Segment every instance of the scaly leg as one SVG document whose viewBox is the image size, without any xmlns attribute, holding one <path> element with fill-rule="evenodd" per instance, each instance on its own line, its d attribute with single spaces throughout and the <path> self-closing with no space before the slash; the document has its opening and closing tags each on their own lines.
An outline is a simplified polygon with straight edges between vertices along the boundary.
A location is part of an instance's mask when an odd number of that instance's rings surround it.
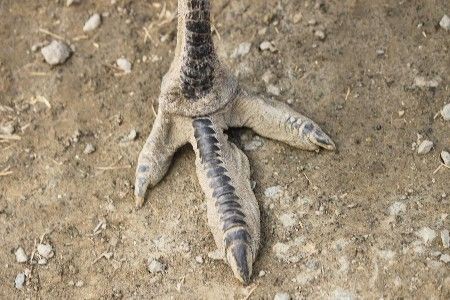
<svg viewBox="0 0 450 300">
<path fill-rule="evenodd" d="M 248 127 L 254 130 L 259 135 L 284 142 L 292 146 L 305 150 L 315 150 L 321 148 L 331 150 L 335 150 L 335 143 L 322 130 L 315 122 L 295 111 L 286 105 L 280 102 L 249 95 L 243 90 L 237 97 L 232 115 L 231 126 L 236 127 Z"/>
</svg>

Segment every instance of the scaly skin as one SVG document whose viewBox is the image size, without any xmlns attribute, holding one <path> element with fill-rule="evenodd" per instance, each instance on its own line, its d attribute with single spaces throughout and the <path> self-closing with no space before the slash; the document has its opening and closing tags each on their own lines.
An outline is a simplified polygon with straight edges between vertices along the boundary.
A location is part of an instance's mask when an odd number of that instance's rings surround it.
<svg viewBox="0 0 450 300">
<path fill-rule="evenodd" d="M 224 131 L 231 127 L 247 127 L 253 129 L 259 135 L 284 142 L 294 147 L 306 150 L 316 150 L 322 148 L 329 150 L 335 150 L 334 142 L 311 120 L 281 103 L 251 95 L 238 85 L 237 81 L 224 67 L 217 58 L 212 40 L 210 24 L 210 0 L 178 0 L 178 27 L 177 44 L 174 60 L 168 72 L 163 78 L 159 100 L 159 110 L 151 132 L 139 156 L 136 173 L 135 192 L 137 208 L 143 205 L 146 191 L 158 183 L 166 174 L 175 151 L 180 147 L 188 143 L 192 144 L 196 154 L 196 169 L 200 184 L 206 196 L 207 204 L 208 224 L 212 232 L 219 254 L 230 266 L 236 278 L 244 284 L 249 284 L 252 272 L 252 265 L 257 256 L 260 242 L 260 215 L 257 201 L 250 185 L 250 169 L 248 160 L 244 153 L 228 140 Z"/>
</svg>

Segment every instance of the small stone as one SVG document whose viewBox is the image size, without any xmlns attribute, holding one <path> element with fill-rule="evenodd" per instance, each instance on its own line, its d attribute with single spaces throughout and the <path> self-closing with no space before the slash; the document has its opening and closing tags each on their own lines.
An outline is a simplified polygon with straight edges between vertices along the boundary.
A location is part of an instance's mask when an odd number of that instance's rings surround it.
<svg viewBox="0 0 450 300">
<path fill-rule="evenodd" d="M 131 71 L 132 66 L 130 62 L 125 58 L 118 58 L 116 62 L 119 68 L 125 72 L 126 73 L 130 73 Z"/>
<path fill-rule="evenodd" d="M 166 270 L 166 266 L 162 263 L 155 259 L 150 259 L 148 265 L 148 271 L 153 274 L 160 273 L 164 272 Z"/>
<path fill-rule="evenodd" d="M 444 120 L 446 121 L 450 121 L 450 103 L 449 103 L 445 105 L 441 111 L 441 114 Z"/>
<path fill-rule="evenodd" d="M 18 274 L 15 279 L 15 286 L 18 290 L 19 289 L 23 288 L 25 281 L 26 278 L 25 273 L 22 272 Z"/>
<path fill-rule="evenodd" d="M 405 115 L 405 111 L 403 110 L 402 110 L 398 111 L 398 113 L 399 117 L 403 117 Z"/>
<path fill-rule="evenodd" d="M 291 227 L 295 225 L 296 225 L 297 221 L 296 219 L 296 215 L 292 213 L 284 213 L 286 214 L 282 214 L 279 218 L 280 221 L 285 228 Z"/>
<path fill-rule="evenodd" d="M 38 244 L 37 246 L 37 250 L 39 254 L 40 255 L 45 258 L 48 259 L 54 256 L 54 254 L 52 246 L 48 244 Z"/>
<path fill-rule="evenodd" d="M 418 150 L 418 154 L 422 155 L 426 154 L 430 152 L 434 145 L 432 141 L 426 140 L 425 140 L 419 145 Z"/>
<path fill-rule="evenodd" d="M 14 133 L 15 129 L 13 124 L 11 123 L 7 123 L 9 124 L 1 125 L 0 126 L 0 134 L 10 135 Z"/>
<path fill-rule="evenodd" d="M 416 235 L 417 236 L 422 239 L 424 243 L 430 243 L 435 239 L 436 235 L 435 231 L 428 227 L 423 227 L 415 233 Z"/>
<path fill-rule="evenodd" d="M 314 33 L 315 36 L 320 40 L 324 40 L 326 37 L 326 35 L 324 31 L 320 30 L 316 30 Z"/>
<path fill-rule="evenodd" d="M 443 150 L 440 155 L 441 159 L 444 164 L 445 165 L 450 167 L 450 153 L 444 150 Z"/>
<path fill-rule="evenodd" d="M 260 277 L 262 277 L 266 275 L 266 272 L 263 270 L 261 270 L 258 275 Z"/>
<path fill-rule="evenodd" d="M 274 300 L 290 300 L 291 298 L 289 294 L 284 292 L 279 292 L 274 296 Z"/>
<path fill-rule="evenodd" d="M 250 52 L 251 47 L 251 43 L 249 42 L 243 42 L 245 43 L 241 43 L 234 51 L 231 56 L 231 58 L 235 58 L 242 57 L 246 55 Z"/>
<path fill-rule="evenodd" d="M 134 129 L 132 129 L 127 136 L 123 137 L 121 141 L 123 143 L 134 141 L 137 137 L 137 135 L 138 135 L 136 130 Z"/>
<path fill-rule="evenodd" d="M 441 27 L 442 28 L 446 30 L 450 30 L 450 17 L 446 15 L 444 15 L 440 21 L 439 24 Z"/>
<path fill-rule="evenodd" d="M 81 280 L 80 280 L 76 282 L 75 285 L 76 287 L 80 287 L 84 286 L 84 282 Z"/>
<path fill-rule="evenodd" d="M 403 202 L 395 201 L 389 208 L 389 214 L 393 216 L 399 215 L 399 214 L 407 212 L 406 211 L 406 204 L 402 203 Z"/>
<path fill-rule="evenodd" d="M 46 62 L 51 65 L 56 65 L 64 63 L 70 56 L 71 54 L 71 50 L 69 46 L 65 43 L 60 41 L 53 40 L 50 44 L 45 47 L 41 48 L 41 53 L 43 56 Z"/>
<path fill-rule="evenodd" d="M 27 262 L 28 258 L 27 255 L 22 247 L 19 247 L 15 252 L 16 261 L 19 263 L 23 263 Z"/>
<path fill-rule="evenodd" d="M 269 84 L 267 87 L 267 91 L 268 93 L 273 95 L 275 96 L 279 96 L 281 92 L 279 87 L 275 86 L 276 85 Z"/>
<path fill-rule="evenodd" d="M 303 13 L 299 12 L 295 14 L 292 19 L 293 23 L 296 24 L 300 22 L 302 18 L 302 14 Z"/>
<path fill-rule="evenodd" d="M 264 145 L 262 144 L 264 144 L 262 140 L 256 136 L 250 141 L 245 143 L 244 146 L 244 150 L 247 151 L 254 151 L 258 149 Z"/>
<path fill-rule="evenodd" d="M 310 26 L 314 26 L 318 23 L 317 22 L 315 19 L 311 19 L 308 21 L 308 25 Z"/>
<path fill-rule="evenodd" d="M 196 262 L 200 264 L 203 264 L 204 260 L 202 256 L 199 255 L 195 257 Z"/>
<path fill-rule="evenodd" d="M 80 0 L 67 0 L 66 2 L 66 6 L 68 7 L 72 5 L 73 4 L 79 4 L 80 2 Z"/>
<path fill-rule="evenodd" d="M 275 46 L 274 46 L 272 42 L 267 41 L 263 41 L 260 45 L 260 47 L 259 45 L 260 50 L 264 51 L 269 50 L 271 52 L 276 52 L 277 50 Z"/>
<path fill-rule="evenodd" d="M 262 76 L 262 80 L 267 84 L 271 82 L 274 78 L 275 77 L 273 73 L 269 70 L 267 70 Z"/>
<path fill-rule="evenodd" d="M 85 154 L 90 154 L 94 152 L 95 152 L 96 149 L 94 145 L 89 143 L 87 144 L 86 145 L 86 146 L 83 152 Z"/>
<path fill-rule="evenodd" d="M 281 196 L 282 192 L 282 187 L 278 185 L 279 186 L 274 186 L 266 188 L 266 190 L 264 192 L 265 196 L 269 198 L 277 198 Z"/>
<path fill-rule="evenodd" d="M 444 262 L 445 263 L 449 263 L 450 261 L 450 255 L 446 254 L 442 254 L 444 255 L 441 255 L 440 260 Z"/>
<path fill-rule="evenodd" d="M 414 80 L 414 85 L 418 87 L 437 88 L 441 82 L 443 80 L 438 76 L 437 76 L 431 79 L 428 79 L 422 76 L 416 76 Z"/>
<path fill-rule="evenodd" d="M 100 26 L 101 22 L 101 17 L 98 13 L 94 13 L 85 23 L 83 29 L 84 32 L 88 32 L 92 31 L 96 29 Z"/>
<path fill-rule="evenodd" d="M 442 230 L 440 234 L 443 247 L 445 248 L 449 248 L 450 246 L 450 239 L 449 230 L 445 229 L 443 230 Z"/>
<path fill-rule="evenodd" d="M 40 43 L 33 44 L 31 47 L 31 51 L 33 52 L 37 52 L 39 50 L 43 47 L 47 45 L 48 44 L 44 42 L 40 42 Z"/>
<path fill-rule="evenodd" d="M 380 56 L 384 56 L 385 52 L 384 49 L 377 49 L 376 52 L 377 56 L 382 57 Z"/>
<path fill-rule="evenodd" d="M 37 263 L 40 265 L 43 265 L 47 264 L 47 259 L 43 258 L 40 258 Z"/>
</svg>

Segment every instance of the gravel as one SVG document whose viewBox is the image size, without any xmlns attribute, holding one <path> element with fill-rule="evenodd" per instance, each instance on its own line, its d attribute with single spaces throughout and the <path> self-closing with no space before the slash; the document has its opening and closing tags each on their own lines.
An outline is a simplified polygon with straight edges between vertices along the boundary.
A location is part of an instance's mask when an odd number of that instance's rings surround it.
<svg viewBox="0 0 450 300">
<path fill-rule="evenodd" d="M 282 191 L 282 187 L 278 185 L 279 186 L 274 186 L 266 188 L 265 192 L 264 190 L 264 195 L 269 198 L 277 198 L 281 196 Z"/>
<path fill-rule="evenodd" d="M 274 300 L 290 300 L 291 298 L 289 294 L 285 292 L 279 292 L 274 296 Z"/>
<path fill-rule="evenodd" d="M 41 53 L 43 56 L 46 62 L 51 65 L 56 65 L 64 63 L 70 56 L 71 54 L 71 50 L 69 46 L 65 43 L 61 41 L 59 41 L 53 40 L 50 44 L 45 47 L 41 48 Z"/>
<path fill-rule="evenodd" d="M 424 227 L 414 233 L 417 234 L 415 235 L 422 239 L 424 243 L 431 243 L 436 237 L 436 232 L 430 228 L 428 227 Z"/>
<path fill-rule="evenodd" d="M 284 213 L 286 214 L 282 214 L 279 218 L 280 221 L 285 228 L 288 228 L 293 226 L 297 224 L 297 222 L 296 215 L 292 213 Z"/>
<path fill-rule="evenodd" d="M 416 76 L 414 80 L 414 85 L 418 87 L 437 88 L 441 82 L 443 80 L 439 77 L 438 76 L 431 79 L 428 79 L 422 76 Z"/>
<path fill-rule="evenodd" d="M 242 57 L 246 55 L 250 52 L 251 47 L 251 43 L 249 42 L 243 42 L 235 49 L 231 56 L 231 58 L 235 58 Z"/>
<path fill-rule="evenodd" d="M 450 121 L 450 103 L 447 104 L 442 108 L 441 113 L 442 116 L 445 121 Z"/>
<path fill-rule="evenodd" d="M 260 50 L 265 51 L 269 50 L 271 52 L 276 52 L 277 50 L 275 46 L 274 46 L 272 42 L 267 41 L 263 41 L 260 45 L 260 47 L 259 45 Z"/>
<path fill-rule="evenodd" d="M 430 152 L 434 145 L 432 141 L 427 140 L 423 140 L 425 141 L 422 141 L 418 148 L 418 154 L 422 155 L 426 154 Z"/>
<path fill-rule="evenodd" d="M 18 274 L 15 279 L 15 286 L 18 290 L 19 289 L 23 288 L 25 281 L 26 278 L 25 273 L 22 272 Z"/>
<path fill-rule="evenodd" d="M 326 37 L 326 35 L 324 31 L 320 30 L 316 30 L 314 33 L 315 37 L 319 39 L 320 40 L 324 40 Z"/>
<path fill-rule="evenodd" d="M 159 273 L 161 273 L 165 271 L 167 267 L 166 266 L 166 265 L 155 259 L 150 259 L 148 263 L 148 270 L 149 272 L 154 274 Z"/>
<path fill-rule="evenodd" d="M 450 246 L 450 237 L 449 230 L 445 229 L 443 230 L 442 230 L 440 234 L 442 243 L 444 248 L 449 248 Z"/>
<path fill-rule="evenodd" d="M 89 143 L 87 144 L 86 145 L 86 146 L 83 152 L 85 154 L 90 154 L 96 151 L 96 149 L 94 145 Z"/>
<path fill-rule="evenodd" d="M 279 96 L 281 93 L 280 88 L 274 85 L 271 84 L 267 86 L 267 92 L 272 95 L 277 96 Z"/>
<path fill-rule="evenodd" d="M 199 264 L 203 264 L 204 260 L 202 256 L 199 255 L 195 257 L 196 262 Z"/>
<path fill-rule="evenodd" d="M 450 167 L 450 153 L 444 150 L 443 150 L 440 155 L 440 156 L 442 160 L 442 161 L 445 165 Z"/>
<path fill-rule="evenodd" d="M 131 71 L 132 66 L 130 62 L 125 58 L 121 58 L 117 59 L 116 63 L 119 68 L 126 73 L 130 73 Z"/>
<path fill-rule="evenodd" d="M 19 247 L 15 252 L 16 261 L 19 263 L 23 263 L 27 262 L 28 258 L 27 255 L 22 247 Z"/>
<path fill-rule="evenodd" d="M 45 258 L 48 259 L 54 256 L 53 248 L 51 245 L 47 244 L 38 244 L 37 246 L 37 250 L 39 254 L 40 255 Z"/>
<path fill-rule="evenodd" d="M 441 27 L 442 28 L 446 30 L 450 30 L 450 17 L 446 15 L 444 15 L 440 21 L 439 24 Z"/>
<path fill-rule="evenodd" d="M 66 2 L 66 6 L 71 6 L 73 4 L 79 4 L 80 2 L 80 0 L 67 0 Z"/>
<path fill-rule="evenodd" d="M 389 214 L 393 216 L 399 215 L 399 214 L 407 212 L 406 211 L 406 204 L 402 203 L 403 202 L 395 201 L 389 208 Z"/>
<path fill-rule="evenodd" d="M 83 29 L 84 32 L 89 32 L 94 30 L 98 28 L 101 24 L 101 17 L 98 13 L 94 13 L 85 23 Z"/>
</svg>

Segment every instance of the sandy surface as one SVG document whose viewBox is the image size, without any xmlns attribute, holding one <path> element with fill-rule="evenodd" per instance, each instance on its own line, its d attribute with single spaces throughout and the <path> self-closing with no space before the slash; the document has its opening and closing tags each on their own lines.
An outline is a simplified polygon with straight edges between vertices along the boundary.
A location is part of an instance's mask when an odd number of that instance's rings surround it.
<svg viewBox="0 0 450 300">
<path fill-rule="evenodd" d="M 445 0 L 411 1 L 326 1 L 326 6 L 316 9 L 314 1 L 214 1 L 215 40 L 221 58 L 249 89 L 263 94 L 271 84 L 282 91 L 275 98 L 308 115 L 333 137 L 338 147 L 337 153 L 310 153 L 255 136 L 248 130 L 232 130 L 229 135 L 242 149 L 253 141 L 254 150 L 245 150 L 250 160 L 256 195 L 262 211 L 263 242 L 253 278 L 254 285 L 244 288 L 238 284 L 225 264 L 207 257 L 215 247 L 207 225 L 203 194 L 195 176 L 194 154 L 190 146 L 180 149 L 166 178 L 150 192 L 145 207 L 135 212 L 132 194 L 136 158 L 153 123 L 160 82 L 172 59 L 176 36 L 175 2 L 118 0 L 113 6 L 110 0 L 86 1 L 67 8 L 64 1 L 0 0 L 0 126 L 13 125 L 15 138 L 0 139 L 0 299 L 138 299 L 151 298 L 198 299 L 242 299 L 252 291 L 250 299 L 270 299 L 283 290 L 295 298 L 450 298 L 449 249 L 444 246 L 440 233 L 450 229 L 450 169 L 442 168 L 434 173 L 440 163 L 439 152 L 450 149 L 450 123 L 435 115 L 450 101 L 450 34 L 437 25 L 444 14 L 450 15 L 450 2 Z M 63 65 L 52 67 L 45 63 L 40 52 L 31 52 L 32 45 L 56 39 L 38 29 L 48 30 L 74 47 L 74 53 Z M 54 255 L 43 265 L 16 262 L 14 251 L 21 246 L 29 256 L 40 239 L 53 247 Z M 85 35 L 82 29 L 85 21 L 94 13 L 108 13 L 99 28 Z M 147 271 L 147 259 L 156 258 L 168 268 L 162 273 L 152 274 Z M 435 142 L 430 154 L 417 155 L 417 143 L 425 139 Z M 125 75 L 114 65 L 121 56 L 132 62 L 132 72 Z M 437 88 L 414 86 L 416 76 L 438 80 Z M 252 43 L 249 54 L 232 59 L 232 52 L 243 42 Z M 25 287 L 14 288 L 15 275 L 27 271 Z M 262 41 L 271 41 L 278 51 L 260 51 Z M 121 141 L 134 128 L 139 134 L 135 141 Z M 94 154 L 83 153 L 88 142 L 96 147 Z M 267 198 L 266 188 L 272 187 L 279 192 Z M 326 36 L 322 41 L 314 33 L 320 29 Z"/>
</svg>

